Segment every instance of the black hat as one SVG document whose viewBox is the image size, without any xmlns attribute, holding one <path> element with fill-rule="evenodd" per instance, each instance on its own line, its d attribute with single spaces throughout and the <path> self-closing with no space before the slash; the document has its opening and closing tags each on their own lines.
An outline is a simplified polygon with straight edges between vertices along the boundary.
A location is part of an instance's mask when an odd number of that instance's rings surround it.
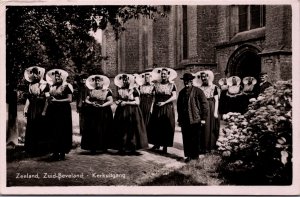
<svg viewBox="0 0 300 197">
<path fill-rule="evenodd" d="M 181 78 L 179 78 L 185 81 L 190 80 L 192 80 L 196 77 L 194 76 L 190 73 L 184 73 L 183 77 Z"/>
<path fill-rule="evenodd" d="M 267 75 L 269 74 L 266 72 L 262 72 L 261 71 L 260 76 Z"/>
</svg>

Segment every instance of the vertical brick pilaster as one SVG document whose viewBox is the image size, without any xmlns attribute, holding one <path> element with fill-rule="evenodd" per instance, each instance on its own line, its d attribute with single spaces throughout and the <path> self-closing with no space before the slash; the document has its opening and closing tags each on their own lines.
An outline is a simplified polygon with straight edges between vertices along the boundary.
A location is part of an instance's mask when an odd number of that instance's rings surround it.
<svg viewBox="0 0 300 197">
<path fill-rule="evenodd" d="M 146 23 L 147 23 L 148 30 L 147 37 L 147 65 L 146 69 L 148 68 L 152 68 L 153 66 L 153 21 L 152 19 L 148 19 Z"/>
<path fill-rule="evenodd" d="M 266 8 L 266 47 L 265 51 L 276 50 L 291 49 L 291 6 L 275 5 L 267 5 Z"/>
<path fill-rule="evenodd" d="M 197 30 L 198 26 L 197 15 L 197 6 L 193 5 L 189 6 L 187 6 L 187 10 L 188 26 L 188 58 L 192 58 L 197 56 L 198 55 L 197 51 L 198 53 L 197 48 L 200 46 L 197 46 L 198 42 L 197 44 L 198 36 L 197 38 L 198 33 Z M 203 26 L 201 31 L 205 31 Z"/>
<path fill-rule="evenodd" d="M 107 56 L 108 58 L 107 60 L 103 60 L 103 70 L 104 74 L 110 77 L 114 77 L 117 74 L 118 70 L 118 46 L 117 42 L 115 38 L 115 34 L 111 26 L 108 26 L 106 30 L 105 29 L 103 33 L 102 46 L 102 54 L 103 56 Z"/>
<path fill-rule="evenodd" d="M 183 42 L 183 36 L 182 31 L 183 19 L 182 10 L 182 6 L 177 6 L 177 37 L 176 41 L 177 49 L 177 64 L 179 68 L 179 63 L 182 61 L 183 57 L 183 46 L 182 48 Z"/>
<path fill-rule="evenodd" d="M 157 64 L 160 67 L 168 67 L 169 65 L 169 57 L 168 59 L 169 53 L 169 18 L 167 17 L 159 17 L 153 24 L 153 64 Z"/>
<path fill-rule="evenodd" d="M 125 55 L 125 72 L 132 73 L 138 72 L 139 68 L 139 63 L 140 65 L 139 58 L 140 53 L 139 46 L 139 20 L 135 19 L 132 19 L 127 22 L 125 27 L 127 31 L 123 32 L 125 35 L 124 41 L 125 43 L 125 49 L 123 52 Z"/>
<path fill-rule="evenodd" d="M 169 51 L 169 56 L 168 54 L 169 60 L 169 67 L 175 68 L 175 64 L 176 60 L 175 58 L 176 52 L 175 46 L 176 38 L 176 14 L 176 7 L 172 6 L 171 9 L 168 17 L 169 17 Z"/>
<path fill-rule="evenodd" d="M 213 6 L 209 5 L 210 6 L 197 6 L 197 51 L 198 59 L 203 63 L 214 63 L 216 62 L 215 57 L 215 46 L 217 42 L 217 17 L 218 15 L 217 10 L 217 6 Z"/>
<path fill-rule="evenodd" d="M 144 70 L 144 62 L 145 64 L 144 59 L 145 56 L 144 51 L 145 51 L 144 44 L 145 44 L 144 37 L 144 19 L 141 15 L 141 17 L 138 22 L 138 36 L 139 52 L 139 56 L 138 67 L 138 71 L 140 71 Z"/>
</svg>

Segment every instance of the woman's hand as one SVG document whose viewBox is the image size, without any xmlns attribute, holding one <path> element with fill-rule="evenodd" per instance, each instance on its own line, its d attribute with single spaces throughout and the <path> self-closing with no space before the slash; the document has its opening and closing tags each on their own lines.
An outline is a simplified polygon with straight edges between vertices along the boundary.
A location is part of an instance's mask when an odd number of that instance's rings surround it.
<svg viewBox="0 0 300 197">
<path fill-rule="evenodd" d="M 58 101 L 55 97 L 51 97 L 50 100 L 51 102 L 55 102 Z"/>
<path fill-rule="evenodd" d="M 98 107 L 98 104 L 96 102 L 92 102 L 92 104 L 94 107 Z"/>
<path fill-rule="evenodd" d="M 166 104 L 165 102 L 159 102 L 158 101 L 157 106 L 161 106 L 160 107 Z"/>
<path fill-rule="evenodd" d="M 44 110 L 41 115 L 44 116 L 46 115 L 46 112 Z"/>
<path fill-rule="evenodd" d="M 128 105 L 127 104 L 127 102 L 123 101 L 119 104 L 122 106 Z"/>
<path fill-rule="evenodd" d="M 214 117 L 217 118 L 218 118 L 218 114 L 216 113 L 214 113 Z"/>
<path fill-rule="evenodd" d="M 104 106 L 100 104 L 96 104 L 96 107 L 102 107 Z"/>
</svg>

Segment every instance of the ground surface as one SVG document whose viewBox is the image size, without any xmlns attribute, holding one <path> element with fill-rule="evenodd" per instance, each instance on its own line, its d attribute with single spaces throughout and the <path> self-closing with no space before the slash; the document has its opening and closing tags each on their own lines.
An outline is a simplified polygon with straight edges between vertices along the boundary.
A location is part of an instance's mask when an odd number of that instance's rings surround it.
<svg viewBox="0 0 300 197">
<path fill-rule="evenodd" d="M 116 151 L 112 150 L 103 154 L 91 155 L 79 147 L 80 141 L 78 122 L 78 115 L 75 110 L 73 104 L 73 129 L 74 133 L 73 138 L 74 144 L 74 148 L 66 157 L 66 161 L 60 161 L 52 162 L 48 160 L 49 155 L 34 157 L 27 157 L 21 148 L 7 151 L 7 186 L 89 186 L 100 185 L 104 186 L 115 185 L 124 185 L 128 186 L 137 185 L 219 185 L 227 183 L 218 173 L 218 168 L 221 162 L 221 158 L 217 153 L 202 155 L 198 161 L 193 161 L 188 164 L 184 163 L 184 159 L 182 141 L 182 136 L 179 127 L 176 127 L 174 142 L 174 146 L 168 149 L 168 153 L 164 154 L 160 151 L 155 152 L 148 150 L 140 151 L 141 155 L 137 156 L 121 156 L 116 154 Z M 21 115 L 21 111 L 19 109 L 19 118 L 20 120 L 19 129 L 24 128 L 24 120 Z"/>
</svg>

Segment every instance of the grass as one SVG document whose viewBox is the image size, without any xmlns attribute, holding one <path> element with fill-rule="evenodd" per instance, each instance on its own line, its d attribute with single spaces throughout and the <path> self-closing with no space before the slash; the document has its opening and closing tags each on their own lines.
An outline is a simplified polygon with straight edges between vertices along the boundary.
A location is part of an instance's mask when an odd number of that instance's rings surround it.
<svg viewBox="0 0 300 197">
<path fill-rule="evenodd" d="M 221 156 L 216 153 L 210 153 L 212 154 L 207 154 L 203 156 L 197 161 L 192 161 L 184 166 L 169 173 L 156 178 L 142 185 L 184 185 L 188 186 L 197 185 L 222 185 L 226 184 L 226 180 L 220 176 L 219 172 L 219 168 L 222 162 Z"/>
<path fill-rule="evenodd" d="M 150 182 L 141 185 L 146 186 L 168 186 L 173 185 L 171 186 L 182 185 L 200 185 L 191 175 L 187 175 L 182 173 L 178 171 L 174 171 L 166 175 L 162 175 L 162 176 L 156 178 Z"/>
</svg>

